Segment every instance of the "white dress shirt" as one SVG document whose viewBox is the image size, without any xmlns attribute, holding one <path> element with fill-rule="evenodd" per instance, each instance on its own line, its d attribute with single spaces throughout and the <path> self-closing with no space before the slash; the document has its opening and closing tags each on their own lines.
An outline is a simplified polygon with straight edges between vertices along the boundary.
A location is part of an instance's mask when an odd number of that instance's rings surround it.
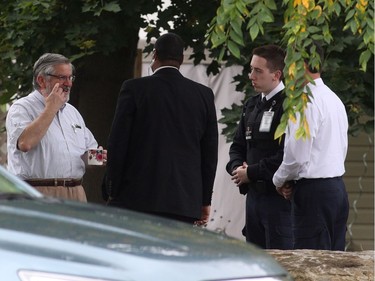
<svg viewBox="0 0 375 281">
<path fill-rule="evenodd" d="M 345 171 L 344 162 L 346 157 L 348 145 L 348 120 L 344 105 L 335 93 L 326 86 L 321 78 L 314 79 L 315 85 L 311 83 L 307 84 L 310 89 L 312 94 L 311 103 L 308 103 L 305 113 L 311 136 L 310 138 L 302 139 L 296 139 L 295 135 L 299 125 L 300 116 L 298 113 L 296 124 L 289 120 L 285 138 L 284 155 L 282 163 L 276 172 L 273 177 L 273 182 L 276 187 L 282 186 L 286 181 L 304 178 L 328 178 L 342 176 Z"/>
<path fill-rule="evenodd" d="M 6 121 L 7 137 L 8 163 L 8 170 L 23 179 L 74 178 L 82 178 L 85 172 L 85 164 L 81 157 L 88 148 L 97 148 L 98 144 L 89 129 L 86 128 L 83 118 L 77 110 L 71 105 L 67 103 L 56 115 L 45 135 L 37 146 L 27 152 L 23 152 L 17 149 L 17 142 L 19 137 L 25 128 L 42 113 L 45 107 L 45 100 L 41 93 L 34 91 L 27 96 L 16 101 L 9 109 Z"/>
<path fill-rule="evenodd" d="M 266 95 L 263 93 L 261 93 L 261 97 L 264 98 L 265 96 L 267 101 L 269 100 L 278 93 L 283 90 L 284 90 L 285 87 L 283 82 L 281 80 L 280 82 L 271 92 Z"/>
</svg>

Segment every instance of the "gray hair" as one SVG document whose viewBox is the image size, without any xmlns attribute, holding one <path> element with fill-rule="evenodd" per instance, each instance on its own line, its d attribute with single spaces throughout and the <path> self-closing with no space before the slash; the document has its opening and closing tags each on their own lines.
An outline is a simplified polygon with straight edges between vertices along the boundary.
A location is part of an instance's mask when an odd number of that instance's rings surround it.
<svg viewBox="0 0 375 281">
<path fill-rule="evenodd" d="M 37 77 L 40 75 L 54 74 L 54 66 L 60 64 L 69 64 L 71 67 L 73 72 L 75 71 L 74 67 L 68 58 L 60 54 L 50 53 L 44 53 L 35 63 L 33 69 L 33 85 L 34 89 L 40 89 L 40 87 L 37 81 Z"/>
</svg>

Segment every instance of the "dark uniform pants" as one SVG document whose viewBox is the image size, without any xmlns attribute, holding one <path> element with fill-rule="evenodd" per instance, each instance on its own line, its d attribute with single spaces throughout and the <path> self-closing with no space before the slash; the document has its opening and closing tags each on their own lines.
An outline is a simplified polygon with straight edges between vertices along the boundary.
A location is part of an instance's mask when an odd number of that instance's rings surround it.
<svg viewBox="0 0 375 281">
<path fill-rule="evenodd" d="M 292 249 L 291 207 L 290 201 L 286 200 L 280 195 L 276 191 L 274 187 L 271 189 L 262 191 L 250 188 L 247 194 L 246 203 L 246 223 L 244 231 L 246 237 L 246 241 L 255 244 L 264 249 Z"/>
<path fill-rule="evenodd" d="M 334 250 L 345 250 L 345 244 L 346 224 L 348 219 L 349 207 L 348 198 L 344 183 L 341 177 L 318 179 L 302 179 L 296 182 L 293 192 L 292 201 L 292 216 L 294 243 L 294 249 L 311 249 Z"/>
</svg>

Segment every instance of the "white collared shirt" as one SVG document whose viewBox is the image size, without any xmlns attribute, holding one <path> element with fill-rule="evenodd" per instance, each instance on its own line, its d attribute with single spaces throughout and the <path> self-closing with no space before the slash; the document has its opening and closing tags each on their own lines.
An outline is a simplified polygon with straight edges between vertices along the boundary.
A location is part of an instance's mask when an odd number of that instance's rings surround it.
<svg viewBox="0 0 375 281">
<path fill-rule="evenodd" d="M 262 98 L 265 97 L 266 97 L 267 102 L 269 100 L 279 92 L 283 90 L 284 90 L 285 87 L 282 81 L 280 81 L 280 82 L 271 92 L 266 95 L 263 93 L 261 94 Z"/>
<path fill-rule="evenodd" d="M 45 135 L 37 146 L 27 152 L 23 152 L 17 149 L 17 142 L 19 137 L 25 128 L 42 113 L 45 107 L 45 100 L 41 93 L 35 90 L 27 96 L 16 101 L 9 109 L 6 121 L 7 137 L 8 163 L 8 170 L 23 179 L 32 179 L 37 178 L 41 179 L 54 178 L 82 178 L 85 171 L 85 164 L 81 157 L 88 148 L 96 148 L 98 145 L 90 130 L 86 128 L 83 118 L 77 110 L 71 105 L 67 103 L 56 115 Z"/>
<path fill-rule="evenodd" d="M 286 181 L 304 178 L 328 178 L 342 176 L 345 172 L 344 164 L 347 152 L 348 144 L 348 120 L 344 105 L 335 93 L 326 86 L 321 78 L 314 79 L 315 85 L 311 83 L 307 84 L 310 89 L 312 94 L 311 103 L 308 103 L 305 113 L 309 128 L 311 137 L 304 140 L 301 138 L 297 140 L 295 137 L 296 132 L 299 127 L 299 116 L 298 112 L 296 124 L 289 120 L 285 138 L 284 155 L 282 163 L 276 172 L 273 177 L 273 182 L 276 187 L 282 186 Z"/>
<path fill-rule="evenodd" d="M 172 66 L 162 66 L 158 68 L 153 72 L 155 73 L 160 70 L 166 68 L 172 68 L 178 70 L 180 70 L 176 67 Z"/>
</svg>

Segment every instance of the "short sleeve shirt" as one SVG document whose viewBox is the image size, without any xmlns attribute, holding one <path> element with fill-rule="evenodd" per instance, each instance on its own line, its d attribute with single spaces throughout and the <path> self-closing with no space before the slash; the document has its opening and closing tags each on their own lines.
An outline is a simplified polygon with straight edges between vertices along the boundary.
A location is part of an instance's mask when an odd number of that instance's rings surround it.
<svg viewBox="0 0 375 281">
<path fill-rule="evenodd" d="M 17 147 L 18 138 L 26 127 L 41 114 L 45 107 L 45 103 L 44 98 L 39 91 L 34 91 L 27 96 L 16 101 L 9 109 L 6 121 L 7 137 L 8 163 L 8 170 L 23 179 L 29 179 L 40 178 L 44 179 L 51 178 L 82 178 L 85 171 L 85 164 L 82 157 L 88 148 L 96 148 L 98 145 L 91 131 L 86 127 L 83 119 L 79 112 L 71 105 L 67 103 L 58 111 L 45 135 L 37 146 L 27 152 L 20 151 Z"/>
</svg>

